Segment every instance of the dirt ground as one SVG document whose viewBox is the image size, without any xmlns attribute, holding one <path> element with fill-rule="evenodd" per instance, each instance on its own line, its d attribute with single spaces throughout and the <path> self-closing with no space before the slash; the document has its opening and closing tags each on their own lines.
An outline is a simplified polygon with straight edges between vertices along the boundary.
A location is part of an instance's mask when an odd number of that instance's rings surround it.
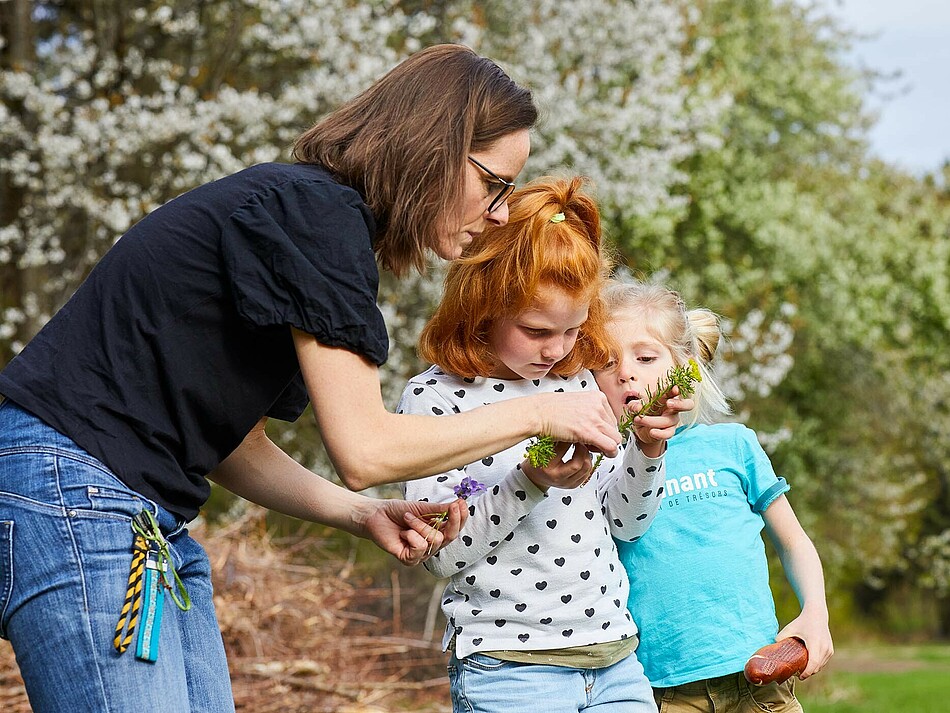
<svg viewBox="0 0 950 713">
<path fill-rule="evenodd" d="M 405 568 L 395 565 L 387 577 L 376 572 L 372 577 L 360 573 L 351 560 L 323 552 L 318 559 L 312 555 L 321 545 L 310 536 L 274 541 L 266 528 L 264 511 L 252 507 L 240 520 L 222 529 L 198 529 L 194 535 L 204 543 L 212 561 L 218 615 L 228 654 L 237 711 L 300 713 L 433 713 L 450 709 L 444 659 L 437 642 L 440 626 L 428 621 L 428 633 L 419 625 L 418 606 L 404 613 L 404 601 L 417 601 L 417 578 L 407 577 Z M 9 642 L 0 642 L 0 712 L 23 713 L 31 711 Z"/>
</svg>

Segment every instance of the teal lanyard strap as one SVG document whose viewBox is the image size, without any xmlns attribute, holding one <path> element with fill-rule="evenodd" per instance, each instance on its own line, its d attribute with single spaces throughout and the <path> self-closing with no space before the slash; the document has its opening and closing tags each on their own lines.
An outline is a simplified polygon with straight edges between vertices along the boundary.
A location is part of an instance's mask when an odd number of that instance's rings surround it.
<svg viewBox="0 0 950 713">
<path fill-rule="evenodd" d="M 153 543 L 158 557 L 157 570 L 161 577 L 163 583 L 177 607 L 182 611 L 188 611 L 191 607 L 190 597 L 174 566 L 169 550 L 168 544 L 161 532 L 158 524 L 153 514 L 148 510 L 144 510 L 132 519 L 132 529 L 150 543 Z M 169 572 L 173 581 L 169 581 Z"/>
</svg>

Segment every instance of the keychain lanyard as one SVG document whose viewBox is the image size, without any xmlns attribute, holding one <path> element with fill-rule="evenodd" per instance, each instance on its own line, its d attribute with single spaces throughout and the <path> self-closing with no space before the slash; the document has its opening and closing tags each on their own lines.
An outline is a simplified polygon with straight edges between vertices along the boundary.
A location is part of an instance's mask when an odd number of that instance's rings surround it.
<svg viewBox="0 0 950 713">
<path fill-rule="evenodd" d="M 182 611 L 188 611 L 191 607 L 190 598 L 173 564 L 168 544 L 161 532 L 158 524 L 152 513 L 147 510 L 143 510 L 132 519 L 132 528 L 136 535 L 148 542 L 150 551 L 155 552 L 157 559 L 157 568 L 160 574 L 162 583 L 167 590 L 178 608 Z M 169 571 L 173 579 L 173 584 L 168 577 Z"/>
<path fill-rule="evenodd" d="M 136 648 L 136 658 L 152 662 L 157 661 L 159 636 L 165 589 L 181 612 L 191 609 L 190 598 L 185 587 L 174 567 L 167 542 L 161 532 L 157 522 L 150 511 L 144 510 L 132 518 L 131 526 L 134 533 L 133 544 L 133 554 L 125 599 L 115 633 L 114 647 L 119 654 L 124 653 L 132 642 L 138 625 L 139 633 Z"/>
</svg>

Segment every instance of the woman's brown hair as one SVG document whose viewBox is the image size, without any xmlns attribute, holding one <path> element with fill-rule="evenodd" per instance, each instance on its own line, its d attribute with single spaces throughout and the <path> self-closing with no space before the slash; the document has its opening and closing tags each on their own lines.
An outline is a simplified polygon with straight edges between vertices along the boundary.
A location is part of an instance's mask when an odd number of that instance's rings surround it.
<svg viewBox="0 0 950 713">
<path fill-rule="evenodd" d="M 538 116 L 529 90 L 514 83 L 497 64 L 460 45 L 436 45 L 418 52 L 395 67 L 365 91 L 336 110 L 297 138 L 292 155 L 298 162 L 320 164 L 361 194 L 376 219 L 377 235 L 373 246 L 382 265 L 399 276 L 410 268 L 425 271 L 427 249 L 435 247 L 449 220 L 454 219 L 463 189 L 468 154 L 483 151 L 503 136 L 533 126 Z"/>
<path fill-rule="evenodd" d="M 420 335 L 420 357 L 462 377 L 488 376 L 497 366 L 488 342 L 489 329 L 496 320 L 519 314 L 533 305 L 541 289 L 554 285 L 577 299 L 590 299 L 589 313 L 572 351 L 552 368 L 553 375 L 572 376 L 582 368 L 603 369 L 614 354 L 613 343 L 606 330 L 607 313 L 600 295 L 611 265 L 602 244 L 599 213 L 595 201 L 582 191 L 583 179 L 541 178 L 514 192 L 509 201 L 509 222 L 504 226 L 489 226 L 471 244 L 463 257 L 452 264 L 446 277 L 442 301 Z"/>
</svg>

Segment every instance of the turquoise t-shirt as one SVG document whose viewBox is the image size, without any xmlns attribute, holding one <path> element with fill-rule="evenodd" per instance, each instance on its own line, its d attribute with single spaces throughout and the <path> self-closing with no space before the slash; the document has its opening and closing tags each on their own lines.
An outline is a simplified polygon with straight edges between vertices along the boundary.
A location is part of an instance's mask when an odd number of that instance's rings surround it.
<svg viewBox="0 0 950 713">
<path fill-rule="evenodd" d="M 765 525 L 760 513 L 789 488 L 784 479 L 777 477 L 754 432 L 741 424 L 725 423 L 681 428 L 669 442 L 666 457 L 667 479 L 660 509 L 648 532 L 635 542 L 616 542 L 630 581 L 628 608 L 639 627 L 641 640 L 636 653 L 654 687 L 667 687 L 742 671 L 749 656 L 762 646 L 773 641 L 779 629 L 768 581 L 768 567 L 761 531 Z"/>
</svg>

